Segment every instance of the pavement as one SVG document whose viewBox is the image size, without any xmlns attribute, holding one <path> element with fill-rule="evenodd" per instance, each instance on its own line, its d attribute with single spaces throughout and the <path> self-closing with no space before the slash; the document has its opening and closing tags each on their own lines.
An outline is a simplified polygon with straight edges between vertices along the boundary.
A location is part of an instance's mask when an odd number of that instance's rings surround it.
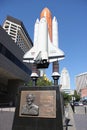
<svg viewBox="0 0 87 130">
<path fill-rule="evenodd" d="M 87 130 L 87 106 L 79 106 L 75 107 L 75 112 L 73 116 L 74 116 L 74 120 L 76 125 L 76 130 Z"/>
<path fill-rule="evenodd" d="M 14 117 L 15 108 L 0 108 L 0 130 L 12 130 L 12 126 Z"/>
<path fill-rule="evenodd" d="M 76 130 L 76 127 L 74 118 L 74 114 L 72 109 L 69 103 L 65 109 L 65 118 L 70 120 L 68 124 L 67 128 L 64 129 L 66 130 Z"/>
<path fill-rule="evenodd" d="M 65 115 L 69 120 L 70 118 L 69 127 L 68 125 L 67 129 L 64 130 L 87 130 L 87 106 L 75 106 L 74 109 L 74 113 L 72 110 L 71 106 L 68 104 L 67 108 L 65 110 Z"/>
<path fill-rule="evenodd" d="M 74 114 L 71 107 L 68 103 L 68 105 L 65 109 L 65 116 L 67 119 L 71 119 L 70 120 L 68 124 L 68 127 L 64 127 L 64 129 L 62 130 L 87 130 L 87 111 L 85 111 L 85 107 L 83 106 L 81 106 L 75 107 L 75 112 Z M 13 119 L 14 119 L 15 108 L 0 108 L 0 130 L 12 130 Z"/>
<path fill-rule="evenodd" d="M 0 108 L 0 130 L 12 130 L 13 119 L 14 119 L 15 108 Z M 66 127 L 64 127 L 64 130 L 76 130 L 75 125 L 73 113 L 72 109 L 70 105 L 68 105 L 68 107 L 66 109 L 66 117 L 70 119 L 69 125 L 66 129 Z"/>
</svg>

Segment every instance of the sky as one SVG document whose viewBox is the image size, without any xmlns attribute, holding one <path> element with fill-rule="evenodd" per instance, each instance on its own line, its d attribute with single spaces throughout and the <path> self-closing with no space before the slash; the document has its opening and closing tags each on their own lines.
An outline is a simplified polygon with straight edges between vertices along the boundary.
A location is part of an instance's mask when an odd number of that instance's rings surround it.
<svg viewBox="0 0 87 130">
<path fill-rule="evenodd" d="M 59 48 L 64 51 L 65 55 L 65 56 L 64 60 L 59 61 L 59 73 L 61 73 L 61 72 L 64 67 L 68 70 L 70 77 L 70 79 L 71 89 L 75 89 L 76 85 L 75 84 L 75 79 L 76 75 L 86 72 L 87 72 L 87 60 L 86 62 L 87 54 L 87 0 L 0 0 L 0 25 L 2 25 L 7 15 L 13 16 L 14 17 L 22 21 L 23 22 L 30 37 L 33 42 L 34 32 L 34 26 L 36 19 L 40 17 L 40 14 L 42 10 L 46 7 L 51 11 L 52 15 L 52 17 L 56 16 L 58 23 L 59 41 Z M 48 78 L 52 80 L 52 64 L 50 64 L 48 69 L 46 69 L 46 74 Z"/>
</svg>

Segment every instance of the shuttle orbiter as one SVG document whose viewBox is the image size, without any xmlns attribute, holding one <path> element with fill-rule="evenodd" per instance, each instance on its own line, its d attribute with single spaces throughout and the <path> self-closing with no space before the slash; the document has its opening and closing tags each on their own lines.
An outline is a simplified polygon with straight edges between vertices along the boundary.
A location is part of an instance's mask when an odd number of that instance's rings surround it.
<svg viewBox="0 0 87 130">
<path fill-rule="evenodd" d="M 51 13 L 48 8 L 44 8 L 41 13 L 40 16 L 40 22 L 39 19 L 36 20 L 34 30 L 34 45 L 29 51 L 24 54 L 23 59 L 24 62 L 32 63 L 36 63 L 37 65 L 37 67 L 43 68 L 47 68 L 50 62 L 52 62 L 63 59 L 64 57 L 64 53 L 63 51 L 59 49 L 58 44 L 58 25 L 56 17 L 55 16 L 52 21 L 52 18 Z"/>
</svg>

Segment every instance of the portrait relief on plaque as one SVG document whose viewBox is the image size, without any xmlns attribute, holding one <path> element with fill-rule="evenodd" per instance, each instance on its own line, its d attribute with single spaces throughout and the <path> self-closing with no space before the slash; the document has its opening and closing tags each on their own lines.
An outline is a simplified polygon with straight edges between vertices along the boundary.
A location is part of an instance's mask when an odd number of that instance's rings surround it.
<svg viewBox="0 0 87 130">
<path fill-rule="evenodd" d="M 27 91 L 21 93 L 21 102 L 20 107 L 21 105 L 20 112 L 21 115 L 34 116 L 38 116 L 39 114 L 39 107 L 40 106 L 36 105 L 35 101 L 36 97 L 34 93 L 30 92 L 25 92 Z"/>
<path fill-rule="evenodd" d="M 43 90 L 45 91 L 21 91 L 20 107 L 19 112 L 19 116 L 24 117 L 30 116 L 35 117 L 50 118 L 56 118 L 56 91 L 52 90 L 53 91 L 45 90 L 47 91 Z"/>
<path fill-rule="evenodd" d="M 21 114 L 26 115 L 38 115 L 39 113 L 39 107 L 38 106 L 34 104 L 35 96 L 32 94 L 27 94 L 26 99 L 26 104 L 22 106 Z"/>
</svg>

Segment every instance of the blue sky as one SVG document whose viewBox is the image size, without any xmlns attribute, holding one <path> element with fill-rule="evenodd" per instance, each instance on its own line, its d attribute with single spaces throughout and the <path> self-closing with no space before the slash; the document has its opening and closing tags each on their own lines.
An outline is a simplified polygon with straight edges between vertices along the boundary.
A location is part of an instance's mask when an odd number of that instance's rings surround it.
<svg viewBox="0 0 87 130">
<path fill-rule="evenodd" d="M 58 20 L 59 30 L 59 48 L 63 50 L 65 54 L 65 59 L 59 62 L 59 69 L 60 73 L 65 66 L 69 72 L 71 84 L 71 89 L 74 89 L 75 87 L 75 76 L 81 73 L 87 72 L 87 60 L 86 62 L 87 54 L 87 0 L 44 0 L 4 0 L 0 0 L 0 22 L 1 26 L 6 17 L 8 15 L 12 16 L 22 21 L 23 21 L 24 24 L 33 42 L 33 39 L 34 25 L 37 18 L 39 18 L 41 12 L 43 8 L 48 7 L 52 14 L 52 16 L 56 16 L 57 20 Z M 51 77 L 52 73 L 52 67 L 51 63 L 48 69 L 46 69 L 47 78 L 52 79 Z"/>
</svg>

